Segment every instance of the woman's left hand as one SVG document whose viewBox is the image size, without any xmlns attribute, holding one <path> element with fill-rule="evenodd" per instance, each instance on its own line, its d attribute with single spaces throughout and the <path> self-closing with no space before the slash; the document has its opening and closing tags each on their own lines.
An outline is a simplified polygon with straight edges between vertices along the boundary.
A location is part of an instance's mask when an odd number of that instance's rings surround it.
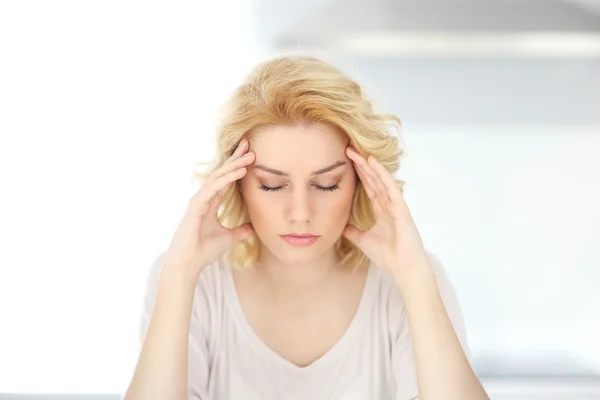
<svg viewBox="0 0 600 400">
<path fill-rule="evenodd" d="M 372 156 L 366 159 L 350 146 L 346 148 L 346 153 L 353 162 L 354 166 L 371 202 L 375 220 L 374 225 L 365 232 L 352 225 L 347 225 L 343 234 L 360 248 L 374 264 L 386 269 L 397 278 L 405 272 L 416 269 L 429 268 L 428 258 L 423 245 L 422 240 L 405 201 L 401 190 L 390 173 Z"/>
</svg>

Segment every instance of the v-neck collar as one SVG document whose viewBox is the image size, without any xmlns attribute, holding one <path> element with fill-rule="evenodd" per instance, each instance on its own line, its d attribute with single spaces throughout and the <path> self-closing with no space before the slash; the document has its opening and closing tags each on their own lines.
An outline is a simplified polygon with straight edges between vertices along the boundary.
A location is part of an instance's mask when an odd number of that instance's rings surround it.
<svg viewBox="0 0 600 400">
<path fill-rule="evenodd" d="M 358 307 L 348 327 L 340 338 L 327 352 L 307 366 L 301 367 L 286 359 L 269 347 L 256 333 L 247 319 L 240 302 L 231 267 L 227 264 L 223 264 L 224 272 L 224 289 L 228 304 L 238 326 L 262 357 L 266 361 L 295 374 L 308 375 L 325 367 L 345 353 L 362 330 L 362 324 L 371 303 L 374 291 L 374 265 L 369 261 L 367 274 Z"/>
</svg>

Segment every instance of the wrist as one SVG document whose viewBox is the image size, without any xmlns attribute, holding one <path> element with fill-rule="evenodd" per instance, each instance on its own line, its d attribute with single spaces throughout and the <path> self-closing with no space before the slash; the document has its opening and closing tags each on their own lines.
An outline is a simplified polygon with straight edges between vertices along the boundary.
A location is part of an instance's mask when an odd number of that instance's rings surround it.
<svg viewBox="0 0 600 400">
<path fill-rule="evenodd" d="M 160 272 L 159 279 L 159 286 L 173 287 L 178 288 L 194 288 L 202 270 L 195 271 L 191 271 L 188 269 L 170 265 L 163 265 Z"/>
<path fill-rule="evenodd" d="M 432 269 L 428 264 L 425 263 L 408 268 L 404 268 L 392 271 L 392 275 L 401 294 L 405 301 L 411 298 L 421 295 L 427 295 L 432 290 L 437 290 L 437 281 L 434 273 Z"/>
</svg>

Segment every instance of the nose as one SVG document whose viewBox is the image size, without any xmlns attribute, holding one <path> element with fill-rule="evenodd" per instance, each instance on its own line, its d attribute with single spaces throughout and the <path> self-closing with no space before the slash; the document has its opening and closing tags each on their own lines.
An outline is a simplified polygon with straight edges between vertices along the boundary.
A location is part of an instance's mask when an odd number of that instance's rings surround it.
<svg viewBox="0 0 600 400">
<path fill-rule="evenodd" d="M 312 201 L 310 195 L 309 189 L 302 187 L 293 190 L 289 199 L 288 210 L 288 220 L 292 223 L 306 223 L 312 220 Z"/>
</svg>

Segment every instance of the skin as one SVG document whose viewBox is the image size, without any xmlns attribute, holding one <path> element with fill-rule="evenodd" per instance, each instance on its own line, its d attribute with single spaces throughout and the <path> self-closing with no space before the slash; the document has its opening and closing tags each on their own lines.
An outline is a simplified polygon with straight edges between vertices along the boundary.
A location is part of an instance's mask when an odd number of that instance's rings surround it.
<svg viewBox="0 0 600 400">
<path fill-rule="evenodd" d="M 372 156 L 365 158 L 352 149 L 344 135 L 325 125 L 299 125 L 295 126 L 274 126 L 253 132 L 251 152 L 246 141 L 227 162 L 192 199 L 184 217 L 177 230 L 162 267 L 156 301 L 137 366 L 124 399 L 187 399 L 187 359 L 190 318 L 196 282 L 200 271 L 234 242 L 257 233 L 261 243 L 261 255 L 254 268 L 233 272 L 239 297 L 249 323 L 264 343 L 285 359 L 299 367 L 310 364 L 327 352 L 340 339 L 353 318 L 365 283 L 366 267 L 355 272 L 336 261 L 333 244 L 342 234 L 357 245 L 375 265 L 390 272 L 402 296 L 403 308 L 395 311 L 406 315 L 413 345 L 421 400 L 489 400 L 463 351 L 444 306 L 419 233 L 402 194 L 390 173 Z M 242 194 L 247 202 L 253 228 L 248 223 L 231 230 L 217 225 L 215 217 L 221 192 L 241 177 Z M 346 223 L 358 178 L 371 201 L 375 222 L 368 230 L 362 231 Z M 283 242 L 278 235 L 292 232 L 322 235 L 311 247 L 295 248 Z M 315 177 L 311 172 L 345 160 L 338 169 Z M 287 176 L 266 176 L 258 164 L 286 172 Z M 259 191 L 262 185 L 282 186 L 281 192 Z M 330 186 L 339 184 L 338 191 L 320 191 L 317 186 Z"/>
<path fill-rule="evenodd" d="M 284 191 L 267 193 L 275 197 L 268 197 L 256 191 L 257 184 L 269 179 L 251 166 L 242 183 L 244 195 L 247 200 L 252 224 L 262 243 L 263 252 L 256 268 L 237 276 L 238 293 L 248 319 L 259 337 L 279 355 L 298 366 L 308 365 L 325 353 L 340 339 L 353 317 L 364 285 L 364 274 L 352 274 L 335 260 L 333 245 L 341 234 L 355 243 L 377 266 L 390 272 L 401 294 L 414 348 L 420 399 L 485 400 L 489 398 L 470 365 L 447 314 L 437 287 L 437 283 L 419 233 L 401 191 L 389 172 L 372 156 L 365 158 L 352 149 L 344 137 L 333 129 L 322 125 L 284 127 L 276 126 L 263 129 L 251 140 L 257 163 L 290 173 L 282 182 L 272 182 L 273 186 L 284 184 Z M 373 208 L 375 223 L 364 232 L 346 223 L 357 181 L 356 175 L 365 188 Z M 277 239 L 279 233 L 306 232 L 322 234 L 322 242 L 310 248 L 290 248 Z M 314 178 L 310 172 L 336 162 L 339 157 L 350 161 L 337 176 Z M 324 193 L 312 189 L 316 179 L 339 180 L 340 192 Z"/>
<path fill-rule="evenodd" d="M 239 298 L 247 318 L 255 331 L 268 346 L 281 356 L 299 366 L 306 366 L 320 357 L 339 340 L 352 320 L 360 299 L 366 278 L 366 267 L 355 273 L 339 264 L 333 247 L 346 227 L 358 178 L 351 161 L 346 152 L 350 139 L 328 124 L 286 126 L 280 125 L 264 127 L 254 132 L 250 138 L 250 150 L 255 153 L 255 162 L 248 166 L 248 172 L 241 180 L 240 185 L 254 231 L 260 240 L 261 254 L 255 268 L 233 273 Z M 278 236 L 289 233 L 307 233 L 321 235 L 315 243 L 307 247 L 293 247 Z M 329 171 L 316 175 L 312 173 L 340 163 Z M 281 175 L 271 170 L 277 170 L 288 175 Z M 265 187 L 280 189 L 264 191 Z"/>
</svg>

